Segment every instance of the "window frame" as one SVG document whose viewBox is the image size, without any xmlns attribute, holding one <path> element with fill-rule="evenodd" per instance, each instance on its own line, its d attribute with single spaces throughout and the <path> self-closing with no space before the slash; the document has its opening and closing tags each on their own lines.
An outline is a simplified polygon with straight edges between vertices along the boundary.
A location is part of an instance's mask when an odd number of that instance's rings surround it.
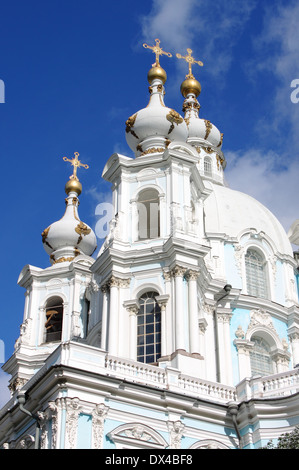
<svg viewBox="0 0 299 470">
<path fill-rule="evenodd" d="M 139 309 L 137 315 L 137 329 L 136 333 L 137 337 L 137 348 L 136 355 L 137 361 L 147 364 L 156 364 L 161 356 L 161 327 L 162 329 L 161 320 L 161 309 L 156 299 L 159 295 L 157 291 L 147 290 L 140 295 L 139 300 Z"/>
<path fill-rule="evenodd" d="M 45 316 L 44 329 L 45 333 L 44 342 L 47 343 L 57 342 L 61 341 L 62 337 L 63 324 L 64 310 L 64 302 L 61 296 L 55 295 L 48 298 L 46 302 L 44 310 L 45 310 Z M 52 332 L 47 332 L 50 328 L 51 324 L 55 318 L 55 314 L 51 315 L 46 315 L 50 312 L 57 310 L 58 320 L 58 324 L 59 326 L 57 330 Z"/>
<path fill-rule="evenodd" d="M 204 176 L 208 177 L 212 177 L 213 175 L 213 165 L 212 158 L 206 155 L 204 158 L 203 163 L 203 168 Z"/>
<path fill-rule="evenodd" d="M 246 250 L 244 257 L 245 273 L 246 291 L 248 295 L 259 298 L 268 299 L 270 298 L 270 287 L 268 271 L 268 263 L 265 254 L 255 246 L 249 246 Z M 255 256 L 258 260 L 255 266 L 249 258 L 250 255 Z M 256 281 L 252 283 L 252 279 Z M 260 266 L 257 264 L 260 263 Z M 262 270 L 259 269 L 262 267 Z"/>
<path fill-rule="evenodd" d="M 160 238 L 161 234 L 161 218 L 160 195 L 158 189 L 150 187 L 143 187 L 139 192 L 137 196 L 136 202 L 137 212 L 137 240 L 140 241 L 151 239 Z M 141 206 L 145 208 L 146 214 L 146 228 L 142 225 L 144 221 L 141 221 L 141 217 L 144 216 L 144 212 Z M 157 213 L 153 215 L 153 208 L 152 204 L 157 203 L 158 208 Z M 143 199 L 142 196 L 146 193 L 151 193 L 155 194 L 152 197 L 148 195 L 148 199 Z M 146 236 L 141 236 L 142 232 L 146 233 Z"/>
<path fill-rule="evenodd" d="M 251 336 L 250 340 L 252 344 L 252 348 L 249 353 L 250 358 L 251 376 L 258 375 L 264 376 L 273 375 L 275 367 L 275 364 L 271 352 L 271 346 L 267 340 L 262 336 L 258 334 L 255 334 Z M 264 367 L 263 364 L 265 364 L 265 358 L 267 358 L 269 367 Z M 260 368 L 255 365 L 254 362 L 258 363 L 262 365 Z M 258 341 L 261 345 L 256 345 Z"/>
</svg>

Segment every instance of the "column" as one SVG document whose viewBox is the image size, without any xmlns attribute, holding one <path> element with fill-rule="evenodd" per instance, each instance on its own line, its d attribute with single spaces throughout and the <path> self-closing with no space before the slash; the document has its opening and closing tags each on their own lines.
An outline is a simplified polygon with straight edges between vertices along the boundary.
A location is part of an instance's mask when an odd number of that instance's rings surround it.
<svg viewBox="0 0 299 470">
<path fill-rule="evenodd" d="M 205 318 L 201 318 L 198 320 L 199 336 L 199 350 L 201 355 L 205 358 L 205 362 L 206 362 L 206 358 L 205 341 L 205 337 L 204 339 L 205 334 L 208 324 Z"/>
<path fill-rule="evenodd" d="M 158 296 L 157 295 L 156 300 L 161 310 L 161 357 L 163 357 L 167 355 L 167 333 L 166 312 L 166 307 L 169 297 L 169 295 L 164 295 Z"/>
<path fill-rule="evenodd" d="M 118 347 L 118 317 L 119 295 L 119 279 L 114 276 L 112 276 L 109 281 L 110 293 L 110 298 L 109 321 L 109 325 L 108 350 L 109 354 L 113 355 L 117 355 Z"/>
<path fill-rule="evenodd" d="M 129 317 L 129 355 L 130 359 L 136 361 L 137 359 L 137 315 L 140 307 L 137 299 L 133 299 L 135 300 L 129 300 L 124 302 L 123 304 L 127 311 L 128 311 Z"/>
<path fill-rule="evenodd" d="M 293 368 L 297 366 L 299 363 L 299 328 L 294 327 L 289 329 L 289 335 L 291 346 L 292 356 Z"/>
<path fill-rule="evenodd" d="M 232 360 L 231 352 L 230 331 L 230 322 L 232 314 L 231 313 L 227 313 L 222 315 L 223 319 L 223 324 L 224 346 L 224 354 L 226 359 L 225 364 L 225 376 L 224 374 L 225 382 L 226 384 L 233 385 L 233 381 Z"/>
<path fill-rule="evenodd" d="M 172 277 L 170 271 L 163 270 L 163 276 L 165 283 L 165 292 L 169 299 L 166 306 L 165 313 L 165 337 L 166 335 L 165 344 L 165 355 L 170 355 L 175 350 L 174 343 L 175 343 L 173 335 L 173 328 L 174 304 L 173 300 Z"/>
<path fill-rule="evenodd" d="M 185 327 L 184 316 L 183 293 L 183 277 L 185 273 L 186 269 L 180 266 L 175 266 L 175 268 L 171 271 L 175 279 L 175 350 L 181 349 L 186 351 L 185 340 Z"/>
<path fill-rule="evenodd" d="M 130 333 L 129 330 L 129 319 L 126 311 L 124 307 L 124 301 L 129 298 L 130 294 L 128 291 L 130 284 L 131 279 L 119 278 L 119 287 L 118 310 L 118 339 L 117 354 L 122 357 L 128 357 L 129 353 L 128 337 Z M 137 331 L 135 330 L 135 336 Z"/>
<path fill-rule="evenodd" d="M 234 340 L 234 345 L 236 346 L 238 353 L 239 378 L 239 382 L 240 382 L 247 377 L 251 377 L 250 355 L 250 351 L 251 351 L 253 347 L 253 343 L 240 337 L 236 337 L 238 338 Z"/>
<path fill-rule="evenodd" d="M 218 338 L 218 374 L 217 381 L 221 383 L 225 383 L 225 375 L 226 361 L 224 344 L 223 323 L 223 316 L 217 311 L 216 310 L 217 322 L 216 326 L 218 334 L 217 336 Z M 217 356 L 216 359 L 217 361 Z"/>
<path fill-rule="evenodd" d="M 72 337 L 82 337 L 82 332 L 80 324 L 80 315 L 81 311 L 80 302 L 80 289 L 81 285 L 79 277 L 75 276 L 73 283 L 73 294 L 71 312 L 71 329 L 69 338 L 66 338 L 66 334 L 65 329 L 63 323 L 62 332 L 62 340 L 72 339 Z M 65 313 L 65 308 L 64 311 Z"/>
<path fill-rule="evenodd" d="M 200 353 L 199 346 L 198 316 L 197 299 L 197 280 L 199 273 L 195 270 L 188 270 L 185 276 L 188 282 L 188 292 L 189 314 L 189 353 Z"/>
<path fill-rule="evenodd" d="M 218 348 L 219 360 L 219 369 L 220 377 L 219 382 L 227 384 L 232 385 L 232 364 L 231 351 L 230 340 L 229 325 L 231 314 L 227 312 L 221 311 L 219 308 L 220 312 L 216 312 L 217 317 L 218 335 L 218 342 L 219 350 Z"/>
<path fill-rule="evenodd" d="M 108 291 L 109 289 L 107 284 L 106 284 L 101 287 L 102 297 L 102 318 L 101 339 L 101 348 L 105 350 L 106 350 L 107 346 L 107 324 L 108 304 Z"/>
</svg>

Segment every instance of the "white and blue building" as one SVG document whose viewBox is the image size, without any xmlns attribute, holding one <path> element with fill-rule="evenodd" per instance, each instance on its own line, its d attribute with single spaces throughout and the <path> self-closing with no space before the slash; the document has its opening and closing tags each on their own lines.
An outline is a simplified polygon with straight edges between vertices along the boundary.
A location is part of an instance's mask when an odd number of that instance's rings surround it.
<svg viewBox="0 0 299 470">
<path fill-rule="evenodd" d="M 113 214 L 108 235 L 95 260 L 92 255 L 96 247 L 96 238 L 92 229 L 79 219 L 78 204 L 82 187 L 75 172 L 66 185 L 66 211 L 62 218 L 45 229 L 42 235 L 43 246 L 49 255 L 51 265 L 45 269 L 27 265 L 21 272 L 18 283 L 26 292 L 24 318 L 14 352 L 2 368 L 10 375 L 11 400 L 0 410 L 0 444 L 1 448 L 94 449 L 257 449 L 299 425 L 299 335 L 298 262 L 291 245 L 299 238 L 297 224 L 293 225 L 289 238 L 280 223 L 270 211 L 252 197 L 229 188 L 224 182 L 225 158 L 222 149 L 223 135 L 209 120 L 199 118 L 199 82 L 189 74 L 182 85 L 184 116 L 166 106 L 164 101 L 166 73 L 157 62 L 149 72 L 150 96 L 148 105 L 131 116 L 126 123 L 126 139 L 136 158 L 113 153 L 104 167 L 103 178 L 111 183 L 113 194 Z"/>
</svg>

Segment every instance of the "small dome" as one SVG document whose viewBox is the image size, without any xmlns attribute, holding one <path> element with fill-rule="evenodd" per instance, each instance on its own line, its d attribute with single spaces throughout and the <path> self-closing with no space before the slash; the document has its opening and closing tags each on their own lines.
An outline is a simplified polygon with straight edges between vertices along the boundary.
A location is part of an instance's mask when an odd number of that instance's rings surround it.
<svg viewBox="0 0 299 470">
<path fill-rule="evenodd" d="M 165 106 L 164 101 L 164 88 L 163 84 L 166 79 L 166 75 L 161 67 L 153 66 L 149 73 L 148 77 L 150 84 L 149 90 L 151 95 L 149 103 L 147 107 L 137 112 L 126 121 L 126 139 L 129 146 L 134 152 L 136 156 L 141 156 L 150 153 L 159 152 L 163 152 L 170 142 L 175 141 L 186 142 L 188 133 L 186 124 L 182 116 L 174 110 Z"/>
<path fill-rule="evenodd" d="M 78 207 L 79 203 L 78 196 L 82 189 L 76 184 L 74 185 L 74 181 L 70 180 L 66 186 L 66 192 L 68 196 L 66 199 L 66 209 L 64 215 L 59 221 L 55 222 L 43 231 L 42 236 L 42 241 L 46 252 L 50 255 L 51 264 L 67 261 L 71 261 L 80 254 L 91 256 L 95 250 L 97 245 L 96 237 L 91 228 L 80 220 L 78 214 Z M 75 186 L 78 188 L 75 192 Z"/>
<path fill-rule="evenodd" d="M 156 79 L 160 79 L 162 81 L 163 85 L 165 84 L 167 77 L 166 71 L 160 66 L 154 65 L 149 71 L 147 77 L 150 84 Z"/>
<path fill-rule="evenodd" d="M 82 185 L 78 179 L 72 178 L 66 183 L 65 188 L 66 195 L 72 192 L 76 192 L 78 196 L 81 194 L 82 190 Z"/>
<path fill-rule="evenodd" d="M 194 94 L 196 97 L 199 96 L 199 95 L 201 91 L 201 86 L 199 82 L 193 77 L 190 78 L 190 77 L 185 80 L 184 80 L 181 85 L 181 91 L 182 95 L 186 98 L 190 93 Z"/>
<path fill-rule="evenodd" d="M 202 144 L 207 146 L 207 147 L 211 146 L 220 149 L 222 146 L 223 134 L 221 134 L 217 127 L 208 120 L 199 118 L 198 114 L 199 112 L 200 106 L 196 98 L 194 93 L 189 93 L 183 104 L 183 109 L 185 113 L 185 122 L 187 123 L 188 131 L 188 135 L 187 142 L 193 145 Z"/>
</svg>

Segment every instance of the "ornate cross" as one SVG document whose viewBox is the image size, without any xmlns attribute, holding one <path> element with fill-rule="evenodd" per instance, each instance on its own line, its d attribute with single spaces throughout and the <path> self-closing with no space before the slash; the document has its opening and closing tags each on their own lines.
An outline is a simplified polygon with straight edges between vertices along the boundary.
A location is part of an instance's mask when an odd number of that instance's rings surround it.
<svg viewBox="0 0 299 470">
<path fill-rule="evenodd" d="M 78 180 L 77 174 L 77 170 L 79 167 L 83 167 L 83 168 L 87 169 L 90 167 L 86 164 L 83 164 L 78 158 L 79 154 L 78 152 L 74 152 L 75 158 L 71 159 L 66 158 L 68 157 L 63 157 L 63 160 L 66 161 L 70 162 L 73 167 L 74 167 L 73 171 L 73 175 L 70 176 L 70 179 L 74 179 Z"/>
<path fill-rule="evenodd" d="M 201 66 L 203 66 L 203 63 L 200 61 L 196 61 L 191 55 L 192 51 L 189 47 L 187 50 L 188 54 L 187 56 L 182 56 L 181 54 L 177 53 L 176 56 L 177 58 L 182 59 L 183 59 L 188 63 L 189 67 L 189 72 L 187 76 L 186 74 L 186 78 L 194 78 L 193 74 L 192 73 L 192 66 L 193 64 L 197 64 Z"/>
<path fill-rule="evenodd" d="M 153 67 L 156 66 L 156 67 L 160 66 L 159 60 L 159 56 L 162 55 L 167 55 L 168 57 L 172 57 L 172 54 L 167 52 L 164 52 L 160 46 L 160 40 L 155 38 L 156 44 L 155 46 L 150 46 L 146 44 L 143 44 L 143 47 L 146 48 L 151 49 L 156 55 L 156 61 L 154 65 L 153 63 Z"/>
</svg>

